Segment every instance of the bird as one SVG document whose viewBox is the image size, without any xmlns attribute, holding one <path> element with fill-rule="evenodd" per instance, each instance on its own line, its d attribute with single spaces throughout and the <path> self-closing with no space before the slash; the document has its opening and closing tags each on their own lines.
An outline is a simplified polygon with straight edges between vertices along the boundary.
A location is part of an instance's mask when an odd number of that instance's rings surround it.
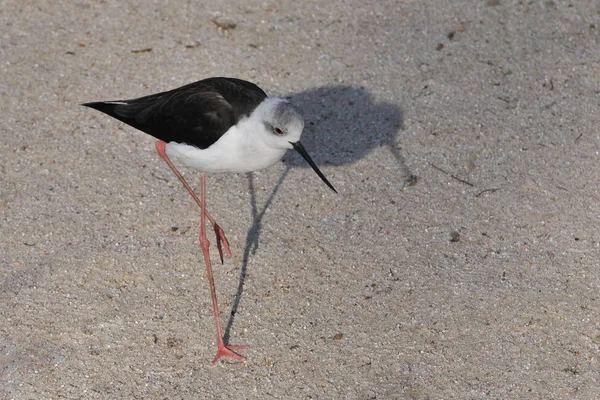
<svg viewBox="0 0 600 400">
<path fill-rule="evenodd" d="M 206 173 L 251 172 L 270 167 L 282 159 L 287 150 L 293 149 L 300 154 L 329 188 L 337 193 L 334 187 L 315 164 L 300 141 L 304 126 L 303 116 L 287 99 L 268 96 L 258 85 L 245 80 L 228 77 L 212 77 L 188 84 L 175 89 L 128 100 L 90 102 L 81 104 L 106 114 L 157 139 L 155 146 L 157 152 L 183 185 L 200 209 L 200 230 L 199 241 L 203 254 L 210 291 L 216 330 L 217 353 L 210 365 L 214 365 L 220 358 L 232 358 L 239 361 L 245 361 L 246 357 L 238 352 L 248 346 L 234 346 L 224 342 L 209 250 L 209 242 L 206 236 L 206 218 L 210 223 L 215 234 L 220 260 L 231 257 L 231 250 L 224 231 L 206 209 Z M 175 162 L 201 172 L 199 197 L 176 167 Z"/>
</svg>

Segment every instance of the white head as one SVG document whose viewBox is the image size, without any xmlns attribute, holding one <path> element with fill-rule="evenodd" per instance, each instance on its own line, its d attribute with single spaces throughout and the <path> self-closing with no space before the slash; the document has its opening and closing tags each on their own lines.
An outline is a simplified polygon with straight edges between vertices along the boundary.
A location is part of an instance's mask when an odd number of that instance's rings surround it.
<svg viewBox="0 0 600 400">
<path fill-rule="evenodd" d="M 299 142 L 304 126 L 304 120 L 300 113 L 287 100 L 278 98 L 267 98 L 254 112 L 260 115 L 266 130 L 267 135 L 264 139 L 268 145 L 275 148 L 286 149 L 292 148 L 291 143 Z"/>
<path fill-rule="evenodd" d="M 286 149 L 294 148 L 309 164 L 321 179 L 335 192 L 337 191 L 325 177 L 312 160 L 302 145 L 300 139 L 304 126 L 304 120 L 300 113 L 287 100 L 278 98 L 267 98 L 258 106 L 254 113 L 259 115 L 265 128 L 266 135 L 264 139 L 267 144 L 273 148 Z"/>
</svg>

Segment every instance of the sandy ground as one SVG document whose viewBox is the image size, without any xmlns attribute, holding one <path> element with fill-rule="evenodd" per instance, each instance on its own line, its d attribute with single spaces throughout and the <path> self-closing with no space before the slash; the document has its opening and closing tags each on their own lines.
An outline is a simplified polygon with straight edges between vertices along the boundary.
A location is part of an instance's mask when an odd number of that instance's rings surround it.
<svg viewBox="0 0 600 400">
<path fill-rule="evenodd" d="M 0 1 L 0 136 L 0 399 L 600 399 L 600 3 L 593 1 L 263 1 Z M 90 101 L 130 98 L 165 90 L 210 76 L 234 76 L 256 82 L 271 95 L 292 97 L 307 119 L 302 142 L 340 193 L 333 194 L 298 156 L 291 154 L 273 168 L 255 173 L 213 175 L 208 179 L 209 207 L 228 233 L 234 256 L 216 269 L 221 317 L 231 344 L 249 344 L 244 364 L 228 360 L 209 366 L 215 351 L 214 327 L 197 234 L 199 215 L 191 199 L 155 153 L 153 138 L 78 104 Z M 198 172 L 185 171 L 196 185 Z"/>
</svg>

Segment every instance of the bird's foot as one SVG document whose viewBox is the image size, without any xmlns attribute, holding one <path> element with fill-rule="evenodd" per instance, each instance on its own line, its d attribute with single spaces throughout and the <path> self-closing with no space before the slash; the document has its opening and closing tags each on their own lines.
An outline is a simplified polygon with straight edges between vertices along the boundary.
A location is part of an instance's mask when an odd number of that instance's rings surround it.
<svg viewBox="0 0 600 400">
<path fill-rule="evenodd" d="M 211 363 L 213 366 L 219 359 L 228 357 L 233 358 L 239 361 L 245 361 L 246 357 L 238 353 L 234 350 L 244 349 L 249 347 L 247 345 L 243 345 L 233 346 L 225 345 L 221 339 L 218 344 L 218 348 L 217 353 L 215 357 Z"/>
<path fill-rule="evenodd" d="M 215 232 L 216 238 L 217 247 L 219 252 L 221 262 L 223 265 L 224 259 L 224 255 L 227 259 L 231 257 L 231 253 L 228 241 L 223 230 L 219 225 L 215 223 L 213 227 Z"/>
</svg>

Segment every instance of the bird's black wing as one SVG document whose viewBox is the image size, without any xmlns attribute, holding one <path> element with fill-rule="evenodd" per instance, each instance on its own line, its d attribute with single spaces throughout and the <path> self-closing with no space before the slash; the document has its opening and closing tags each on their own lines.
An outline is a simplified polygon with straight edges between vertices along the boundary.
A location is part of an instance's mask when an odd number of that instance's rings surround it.
<svg viewBox="0 0 600 400">
<path fill-rule="evenodd" d="M 163 141 L 191 144 L 201 149 L 207 148 L 217 141 L 231 126 L 236 124 L 242 117 L 248 115 L 266 98 L 266 94 L 257 86 L 249 82 L 233 78 L 208 78 L 176 89 L 131 100 L 87 103 L 84 105 L 101 111 Z"/>
</svg>

